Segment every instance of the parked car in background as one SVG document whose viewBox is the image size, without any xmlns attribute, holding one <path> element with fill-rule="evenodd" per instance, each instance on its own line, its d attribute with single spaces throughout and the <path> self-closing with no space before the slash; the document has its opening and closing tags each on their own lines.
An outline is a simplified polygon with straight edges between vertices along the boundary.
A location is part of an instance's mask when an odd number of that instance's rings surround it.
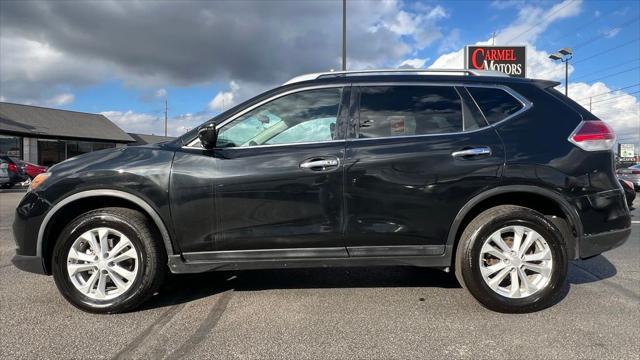
<svg viewBox="0 0 640 360">
<path fill-rule="evenodd" d="M 4 184 L 9 182 L 10 181 L 7 167 L 8 167 L 8 163 L 4 162 L 1 158 L 0 161 L 0 187 L 3 187 Z"/>
<path fill-rule="evenodd" d="M 17 208 L 13 228 L 17 251 L 12 263 L 22 270 L 52 275 L 62 295 L 79 309 L 98 313 L 123 312 L 138 306 L 158 291 L 168 270 L 174 273 L 275 268 L 389 265 L 415 265 L 453 271 L 459 281 L 482 305 L 497 311 L 518 313 L 535 311 L 555 304 L 562 294 L 570 260 L 589 258 L 623 244 L 631 233 L 631 219 L 620 184 L 613 171 L 615 134 L 604 122 L 555 89 L 557 82 L 509 77 L 502 73 L 471 70 L 383 70 L 305 74 L 228 110 L 177 139 L 161 144 L 110 149 L 81 155 L 58 164 L 35 178 Z"/>
<path fill-rule="evenodd" d="M 620 182 L 625 193 L 625 196 L 627 203 L 628 206 L 631 210 L 633 202 L 635 200 L 636 196 L 636 192 L 634 188 L 634 185 L 631 181 L 619 179 Z"/>
<path fill-rule="evenodd" d="M 26 181 L 28 177 L 25 173 L 23 168 L 20 166 L 19 162 L 8 156 L 0 156 L 0 165 L 4 170 L 3 175 L 6 170 L 6 180 L 1 180 L 5 178 L 0 177 L 0 187 L 5 188 L 10 188 L 19 183 Z"/>
<path fill-rule="evenodd" d="M 627 168 L 622 168 L 617 170 L 617 174 L 620 179 L 629 181 L 633 184 L 636 191 L 640 190 L 640 164 L 636 164 Z"/>
<path fill-rule="evenodd" d="M 31 179 L 35 178 L 38 175 L 47 171 L 48 167 L 34 164 L 24 161 L 20 160 L 19 162 L 23 169 L 25 174 Z"/>
</svg>

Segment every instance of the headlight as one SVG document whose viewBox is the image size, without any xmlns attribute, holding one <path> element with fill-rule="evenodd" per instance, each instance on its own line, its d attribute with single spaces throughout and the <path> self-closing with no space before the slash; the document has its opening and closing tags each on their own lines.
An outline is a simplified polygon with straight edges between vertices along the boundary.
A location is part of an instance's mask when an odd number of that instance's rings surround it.
<svg viewBox="0 0 640 360">
<path fill-rule="evenodd" d="M 42 173 L 38 175 L 32 180 L 28 191 L 30 191 L 34 190 L 40 186 L 41 184 L 45 182 L 47 178 L 51 175 L 49 172 L 45 172 L 47 173 Z"/>
</svg>

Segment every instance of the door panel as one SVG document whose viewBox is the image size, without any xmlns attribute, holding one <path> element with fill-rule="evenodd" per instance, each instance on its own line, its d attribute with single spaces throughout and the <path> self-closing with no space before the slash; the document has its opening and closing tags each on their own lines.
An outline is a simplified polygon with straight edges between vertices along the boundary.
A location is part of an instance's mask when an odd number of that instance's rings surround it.
<svg viewBox="0 0 640 360">
<path fill-rule="evenodd" d="M 195 143 L 177 152 L 174 163 L 172 182 L 174 219 L 181 232 L 179 236 L 189 257 L 195 259 L 248 259 L 283 256 L 290 257 L 347 256 L 343 240 L 344 218 L 343 187 L 344 178 L 343 165 L 344 160 L 347 107 L 341 107 L 342 102 L 348 104 L 350 90 L 341 86 L 324 86 L 281 93 L 218 124 L 218 141 L 214 150 L 198 149 Z"/>
<path fill-rule="evenodd" d="M 351 256 L 363 256 L 372 252 L 362 248 L 373 246 L 400 246 L 402 255 L 432 255 L 436 252 L 443 252 L 449 228 L 458 211 L 471 196 L 484 188 L 495 185 L 499 180 L 500 170 L 504 160 L 503 146 L 496 132 L 490 127 L 463 132 L 470 120 L 458 125 L 452 119 L 462 115 L 442 109 L 442 99 L 435 105 L 428 103 L 434 99 L 429 94 L 423 97 L 411 95 L 412 101 L 420 101 L 438 110 L 432 111 L 425 107 L 413 114 L 407 114 L 409 106 L 396 105 L 401 111 L 376 109 L 375 114 L 364 121 L 361 102 L 359 130 L 365 125 L 364 138 L 349 139 L 347 143 L 345 166 L 345 199 L 347 216 L 346 243 Z M 479 148 L 490 148 L 490 155 L 480 150 L 478 155 L 452 156 L 455 152 Z M 426 127 L 427 122 L 431 124 L 451 133 L 441 133 Z M 464 108 L 458 112 L 468 117 L 471 112 Z M 477 124 L 485 126 L 484 119 L 480 119 Z M 384 106 L 380 101 L 376 100 L 376 106 Z M 408 135 L 393 134 L 401 131 Z M 468 105 L 462 100 L 460 106 Z M 357 131 L 352 137 L 360 136 Z M 397 93 L 403 96 L 404 90 Z"/>
<path fill-rule="evenodd" d="M 216 250 L 286 249 L 296 248 L 345 247 L 341 232 L 343 216 L 343 173 L 341 164 L 344 159 L 344 140 L 325 143 L 279 147 L 223 149 L 216 151 L 216 167 L 219 177 L 216 181 L 215 195 L 221 227 L 217 241 Z M 340 159 L 340 165 L 324 169 L 310 169 L 299 166 L 307 161 L 318 157 Z"/>
<path fill-rule="evenodd" d="M 172 215 L 181 250 L 188 253 L 210 251 L 301 248 L 345 247 L 342 236 L 343 218 L 343 182 L 344 140 L 305 145 L 219 149 L 212 151 L 192 149 L 182 149 L 176 152 L 172 169 L 171 186 Z M 309 169 L 299 166 L 308 160 L 320 157 L 326 159 L 332 157 L 339 161 L 339 165 L 322 169 Z"/>
<path fill-rule="evenodd" d="M 222 147 L 215 150 L 216 170 L 219 175 L 215 185 L 215 199 L 219 229 L 216 244 L 217 251 L 310 248 L 332 248 L 345 249 L 342 234 L 344 217 L 343 190 L 344 174 L 343 170 L 346 122 L 344 121 L 348 108 L 340 105 L 349 101 L 349 88 L 327 87 L 297 92 L 280 97 L 264 104 L 221 127 L 218 144 Z M 312 254 L 307 251 L 299 254 Z"/>
</svg>

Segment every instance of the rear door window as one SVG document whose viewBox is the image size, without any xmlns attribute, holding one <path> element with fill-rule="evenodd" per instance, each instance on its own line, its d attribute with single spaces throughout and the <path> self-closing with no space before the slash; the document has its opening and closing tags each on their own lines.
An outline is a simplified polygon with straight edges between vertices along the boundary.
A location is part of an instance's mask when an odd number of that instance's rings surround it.
<svg viewBox="0 0 640 360">
<path fill-rule="evenodd" d="M 372 86 L 370 87 L 362 87 L 360 95 L 358 138 L 375 138 L 458 132 L 463 131 L 462 100 L 453 86 Z"/>
<path fill-rule="evenodd" d="M 496 123 L 510 116 L 523 108 L 523 104 L 506 91 L 502 89 L 496 88 L 472 87 L 467 87 L 467 89 L 473 97 L 489 123 L 492 124 Z"/>
</svg>

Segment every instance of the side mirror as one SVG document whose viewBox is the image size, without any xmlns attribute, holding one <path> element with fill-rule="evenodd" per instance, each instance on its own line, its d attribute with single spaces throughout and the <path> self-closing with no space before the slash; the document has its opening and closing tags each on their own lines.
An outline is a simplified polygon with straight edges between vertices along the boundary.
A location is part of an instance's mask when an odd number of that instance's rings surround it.
<svg viewBox="0 0 640 360">
<path fill-rule="evenodd" d="M 218 133 L 216 129 L 215 124 L 208 124 L 200 129 L 198 132 L 198 137 L 203 148 L 208 149 L 208 150 L 212 149 L 216 146 L 217 138 Z"/>
</svg>

